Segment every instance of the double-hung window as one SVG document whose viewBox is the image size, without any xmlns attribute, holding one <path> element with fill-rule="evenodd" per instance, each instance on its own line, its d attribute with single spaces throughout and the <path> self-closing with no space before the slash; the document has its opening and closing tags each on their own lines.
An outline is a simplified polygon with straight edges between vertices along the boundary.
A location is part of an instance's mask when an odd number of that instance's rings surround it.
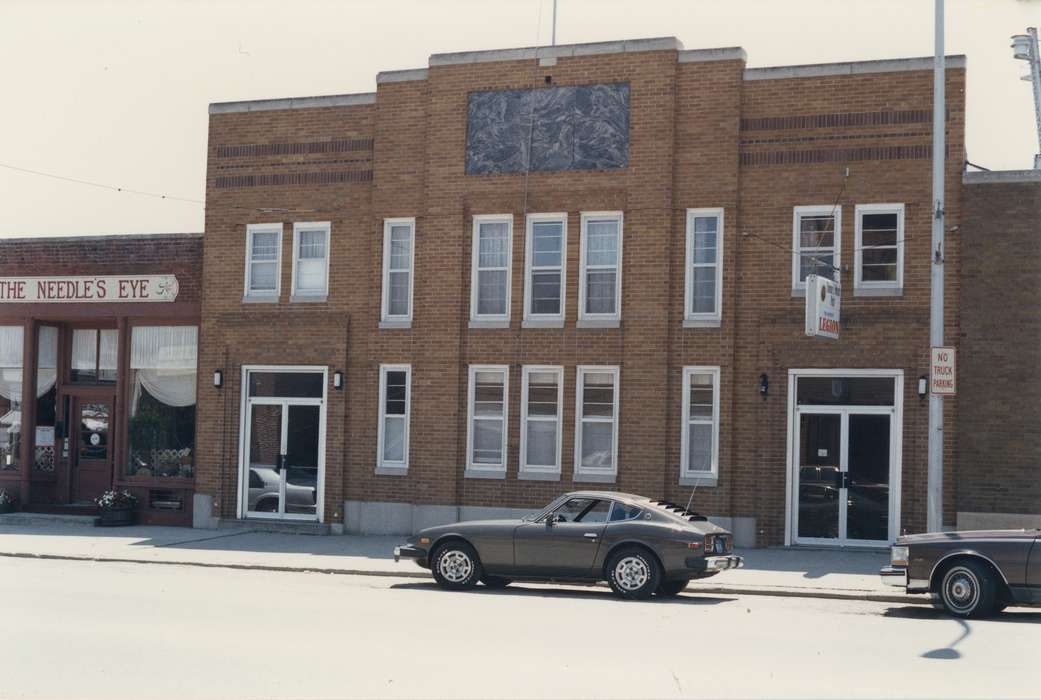
<svg viewBox="0 0 1041 700">
<path fill-rule="evenodd" d="M 793 292 L 801 294 L 806 290 L 805 279 L 810 273 L 839 281 L 841 238 L 841 207 L 829 205 L 795 207 L 793 218 L 793 254 L 792 258 Z"/>
<path fill-rule="evenodd" d="M 575 480 L 614 482 L 617 472 L 617 450 L 619 403 L 619 368 L 614 366 L 578 366 L 577 370 L 576 397 Z"/>
<path fill-rule="evenodd" d="M 471 287 L 471 322 L 508 323 L 510 313 L 511 283 L 512 215 L 480 215 L 473 218 L 472 272 Z"/>
<path fill-rule="evenodd" d="M 519 475 L 521 479 L 559 479 L 561 468 L 561 431 L 563 398 L 563 368 L 558 366 L 525 366 L 523 370 L 521 404 L 520 464 Z"/>
<path fill-rule="evenodd" d="M 383 274 L 381 322 L 408 324 L 412 317 L 413 266 L 415 220 L 409 219 L 385 219 L 384 224 Z"/>
<path fill-rule="evenodd" d="M 308 223 L 294 223 L 293 247 L 292 300 L 324 300 L 328 292 L 329 247 L 330 229 L 330 222 L 310 222 Z"/>
<path fill-rule="evenodd" d="M 377 451 L 377 473 L 407 473 L 409 451 L 410 391 L 411 367 L 406 364 L 387 364 L 380 367 L 378 444 Z"/>
<path fill-rule="evenodd" d="M 506 470 L 506 437 L 507 429 L 508 365 L 470 365 L 469 369 L 468 404 L 467 476 L 504 478 Z"/>
<path fill-rule="evenodd" d="M 562 325 L 565 305 L 566 230 L 567 222 L 566 214 L 534 214 L 527 216 L 524 321 L 537 322 L 556 322 Z"/>
<path fill-rule="evenodd" d="M 864 296 L 877 296 L 898 295 L 902 293 L 904 244 L 904 204 L 866 204 L 856 206 L 855 244 L 854 259 L 855 265 L 854 294 Z"/>
<path fill-rule="evenodd" d="M 246 246 L 245 289 L 244 297 L 250 299 L 277 300 L 280 292 L 282 233 L 283 227 L 281 223 L 275 224 L 253 224 L 247 226 Z"/>
<path fill-rule="evenodd" d="M 714 479 L 718 477 L 719 411 L 720 398 L 719 394 L 720 374 L 719 367 L 696 366 L 683 368 L 681 460 L 681 483 L 696 482 L 700 479 Z"/>
<path fill-rule="evenodd" d="M 623 216 L 621 212 L 583 212 L 581 216 L 581 253 L 579 296 L 579 321 L 598 321 L 619 322 L 621 315 L 621 295 Z"/>
<path fill-rule="evenodd" d="M 687 209 L 685 317 L 685 321 L 690 325 L 716 325 L 720 322 L 722 298 L 723 209 Z"/>
</svg>

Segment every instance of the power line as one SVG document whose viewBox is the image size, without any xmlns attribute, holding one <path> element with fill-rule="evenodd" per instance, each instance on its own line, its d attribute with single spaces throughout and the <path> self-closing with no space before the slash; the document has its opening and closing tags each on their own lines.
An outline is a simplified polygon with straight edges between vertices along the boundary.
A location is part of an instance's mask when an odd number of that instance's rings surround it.
<svg viewBox="0 0 1041 700">
<path fill-rule="evenodd" d="M 160 199 L 177 201 L 203 205 L 203 201 L 199 200 L 163 194 L 138 190 L 59 175 L 53 174 L 12 165 L 5 163 L 0 163 L 0 167 L 19 172 L 100 188 L 122 193 L 132 194 Z"/>
</svg>

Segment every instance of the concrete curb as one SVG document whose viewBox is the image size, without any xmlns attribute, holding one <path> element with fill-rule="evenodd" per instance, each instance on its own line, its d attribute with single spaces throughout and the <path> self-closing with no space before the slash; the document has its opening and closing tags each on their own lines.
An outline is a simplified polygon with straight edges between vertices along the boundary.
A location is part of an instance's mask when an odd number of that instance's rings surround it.
<svg viewBox="0 0 1041 700">
<path fill-rule="evenodd" d="M 156 560 L 119 557 L 61 555 L 18 552 L 0 552 L 0 557 L 45 560 L 57 560 L 106 563 L 152 564 L 240 570 L 252 570 L 291 573 L 313 573 L 400 578 L 431 579 L 431 574 L 418 571 L 395 571 L 277 565 L 221 563 L 190 561 Z M 866 590 L 841 590 L 837 589 L 712 585 L 693 583 L 686 591 L 709 594 L 744 595 L 803 598 L 811 598 L 920 605 L 930 604 L 929 596 L 877 593 Z M 607 587 L 606 583 L 597 583 L 598 587 Z"/>
</svg>

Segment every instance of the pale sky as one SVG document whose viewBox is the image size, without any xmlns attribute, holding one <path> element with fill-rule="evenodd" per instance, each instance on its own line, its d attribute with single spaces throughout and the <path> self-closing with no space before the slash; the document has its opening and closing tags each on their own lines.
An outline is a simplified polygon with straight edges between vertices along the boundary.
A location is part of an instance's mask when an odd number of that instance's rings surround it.
<svg viewBox="0 0 1041 700">
<path fill-rule="evenodd" d="M 204 199 L 207 107 L 210 102 L 374 91 L 377 71 L 425 67 L 431 53 L 514 47 L 548 43 L 552 0 L 341 0 L 107 1 L 0 0 L 0 76 L 3 99 L 0 115 L 0 163 L 72 178 L 197 200 Z M 750 67 L 921 56 L 933 54 L 932 0 L 559 0 L 557 42 L 573 43 L 676 35 L 688 49 L 744 46 Z M 968 55 L 967 149 L 970 160 L 993 169 L 1029 169 L 1038 148 L 1030 84 L 1019 80 L 1028 64 L 1012 59 L 1009 36 L 1041 23 L 1041 0 L 947 0 L 947 53 Z M 0 237 L 203 231 L 203 205 L 121 193 L 0 168 Z"/>
</svg>

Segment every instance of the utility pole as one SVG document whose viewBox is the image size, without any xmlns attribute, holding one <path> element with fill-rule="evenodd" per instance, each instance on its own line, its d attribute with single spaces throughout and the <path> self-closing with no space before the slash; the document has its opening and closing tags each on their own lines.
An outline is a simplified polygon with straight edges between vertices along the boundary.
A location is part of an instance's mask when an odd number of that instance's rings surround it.
<svg viewBox="0 0 1041 700">
<path fill-rule="evenodd" d="M 945 131 L 945 67 L 944 44 L 944 0 L 935 0 L 935 35 L 932 170 L 933 212 L 931 246 L 931 280 L 930 347 L 943 347 L 944 327 L 944 247 Z M 927 531 L 940 532 L 943 527 L 943 488 L 944 466 L 943 462 L 944 432 L 943 398 L 930 391 L 929 397 L 927 493 Z"/>
<path fill-rule="evenodd" d="M 554 46 L 556 45 L 556 36 L 557 14 L 557 0 L 553 0 L 552 19 L 551 41 L 551 45 Z"/>
<path fill-rule="evenodd" d="M 1030 74 L 1021 79 L 1032 82 L 1035 112 L 1035 118 L 1038 134 L 1039 147 L 1041 147 L 1041 53 L 1039 55 L 1038 32 L 1035 27 L 1029 27 L 1026 35 L 1014 35 L 1012 47 L 1014 51 L 1014 58 L 1021 60 L 1027 60 L 1030 64 Z M 1041 168 L 1041 152 L 1035 155 L 1034 164 L 1035 169 Z"/>
</svg>

